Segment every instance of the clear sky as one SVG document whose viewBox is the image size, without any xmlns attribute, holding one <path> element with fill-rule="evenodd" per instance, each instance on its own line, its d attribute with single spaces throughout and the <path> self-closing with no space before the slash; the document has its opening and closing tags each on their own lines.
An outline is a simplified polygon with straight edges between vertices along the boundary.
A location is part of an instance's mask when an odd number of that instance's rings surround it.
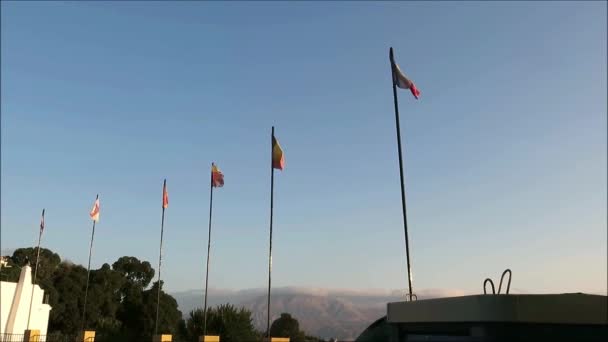
<svg viewBox="0 0 608 342">
<path fill-rule="evenodd" d="M 392 45 L 402 69 L 415 81 L 423 96 L 418 102 L 405 90 L 399 92 L 405 164 L 411 252 L 415 288 L 451 288 L 480 292 L 484 277 L 497 278 L 507 266 L 513 270 L 513 289 L 529 292 L 606 291 L 607 272 L 607 161 L 606 2 L 457 2 L 325 3 L 317 2 L 261 3 L 179 2 L 2 2 L 1 248 L 29 247 L 36 242 L 41 208 L 47 208 L 47 225 L 42 244 L 71 261 L 86 264 L 91 227 L 88 213 L 98 192 L 101 198 L 101 217 L 95 235 L 93 267 L 128 254 L 158 264 L 162 178 L 167 178 L 171 205 L 166 212 L 163 277 L 169 290 L 201 289 L 204 285 L 210 165 L 214 160 L 225 174 L 226 186 L 215 191 L 210 287 L 239 289 L 265 286 L 267 280 L 271 125 L 286 153 L 286 170 L 275 173 L 273 285 L 345 288 L 406 288 L 405 259 L 395 127 L 388 50 Z"/>
</svg>

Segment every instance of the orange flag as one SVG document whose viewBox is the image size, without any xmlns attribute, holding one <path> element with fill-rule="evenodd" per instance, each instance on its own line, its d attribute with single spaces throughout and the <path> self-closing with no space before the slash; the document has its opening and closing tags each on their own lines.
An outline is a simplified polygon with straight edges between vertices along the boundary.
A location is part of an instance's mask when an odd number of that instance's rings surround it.
<svg viewBox="0 0 608 342">
<path fill-rule="evenodd" d="M 224 175 L 214 163 L 212 163 L 211 178 L 212 186 L 215 187 L 223 187 L 224 183 Z"/>
<path fill-rule="evenodd" d="M 276 169 L 283 170 L 285 166 L 285 161 L 282 149 L 281 149 L 280 145 L 275 137 L 273 135 L 272 140 L 272 167 Z"/>
</svg>

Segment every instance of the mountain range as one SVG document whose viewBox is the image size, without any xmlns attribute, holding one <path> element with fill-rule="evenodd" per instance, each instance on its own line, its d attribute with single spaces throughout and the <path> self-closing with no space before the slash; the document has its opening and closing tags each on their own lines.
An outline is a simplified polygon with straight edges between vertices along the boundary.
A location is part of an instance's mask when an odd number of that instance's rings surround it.
<svg viewBox="0 0 608 342">
<path fill-rule="evenodd" d="M 359 290 L 292 287 L 272 288 L 271 299 L 271 321 L 277 318 L 284 312 L 289 313 L 300 322 L 300 327 L 306 334 L 326 339 L 335 338 L 342 340 L 353 340 L 366 328 L 377 319 L 385 315 L 387 303 L 404 300 L 404 290 Z M 258 288 L 241 290 L 209 289 L 208 306 L 212 306 L 227 303 L 246 308 L 252 312 L 254 325 L 260 331 L 266 330 L 267 308 L 267 290 Z M 190 311 L 203 306 L 203 290 L 192 290 L 172 293 L 186 318 Z M 429 289 L 417 291 L 418 299 L 465 295 L 464 291 L 452 290 Z"/>
</svg>

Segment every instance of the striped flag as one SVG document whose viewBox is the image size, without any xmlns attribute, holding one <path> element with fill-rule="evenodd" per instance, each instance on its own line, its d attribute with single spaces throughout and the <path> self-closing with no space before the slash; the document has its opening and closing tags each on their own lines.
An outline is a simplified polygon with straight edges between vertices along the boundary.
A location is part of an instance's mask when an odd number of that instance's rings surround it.
<svg viewBox="0 0 608 342">
<path fill-rule="evenodd" d="M 223 174 L 216 165 L 212 163 L 211 178 L 212 186 L 215 187 L 223 187 L 224 183 L 224 176 Z"/>
<path fill-rule="evenodd" d="M 166 183 L 166 178 L 164 181 L 163 188 L 163 192 L 162 207 L 166 209 L 167 208 L 168 208 L 169 201 L 167 188 Z"/>
<path fill-rule="evenodd" d="M 397 63 L 394 60 L 391 53 L 391 59 L 393 79 L 394 84 L 398 87 L 404 89 L 409 89 L 414 97 L 417 99 L 420 97 L 420 92 L 412 81 L 404 75 Z"/>
<path fill-rule="evenodd" d="M 285 161 L 284 157 L 283 152 L 279 143 L 275 137 L 273 135 L 272 140 L 272 167 L 276 169 L 283 170 L 285 166 Z"/>
<path fill-rule="evenodd" d="M 40 225 L 40 233 L 42 233 L 44 229 L 45 222 L 44 221 L 45 209 L 43 209 L 42 212 L 41 220 Z"/>
<path fill-rule="evenodd" d="M 91 210 L 89 214 L 92 220 L 97 222 L 99 220 L 100 210 L 100 203 L 98 195 Z"/>
</svg>

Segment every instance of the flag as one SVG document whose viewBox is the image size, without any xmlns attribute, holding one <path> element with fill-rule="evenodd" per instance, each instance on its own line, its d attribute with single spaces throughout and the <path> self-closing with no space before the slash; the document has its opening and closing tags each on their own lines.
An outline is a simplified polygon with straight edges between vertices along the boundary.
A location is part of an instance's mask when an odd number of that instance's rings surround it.
<svg viewBox="0 0 608 342">
<path fill-rule="evenodd" d="M 93 207 L 90 212 L 90 216 L 93 221 L 97 221 L 99 220 L 100 208 L 100 202 L 98 196 L 97 197 L 94 203 Z"/>
<path fill-rule="evenodd" d="M 211 178 L 211 182 L 213 187 L 223 187 L 224 183 L 224 176 L 223 174 L 216 165 L 212 163 Z"/>
<path fill-rule="evenodd" d="M 273 135 L 272 140 L 272 167 L 276 169 L 283 170 L 285 165 L 285 161 L 284 157 L 283 152 L 279 144 L 279 143 Z"/>
<path fill-rule="evenodd" d="M 41 218 L 40 227 L 40 233 L 42 233 L 44 229 L 44 223 L 45 225 L 44 221 L 45 209 L 43 209 Z"/>
<path fill-rule="evenodd" d="M 409 89 L 415 98 L 418 99 L 420 96 L 420 92 L 412 81 L 406 77 L 399 67 L 397 63 L 393 60 L 392 49 L 390 57 L 392 66 L 393 81 L 396 86 L 403 89 Z"/>
<path fill-rule="evenodd" d="M 166 183 L 166 179 L 164 180 L 163 189 L 163 201 L 162 206 L 163 208 L 167 208 L 169 203 L 168 193 Z"/>
</svg>

